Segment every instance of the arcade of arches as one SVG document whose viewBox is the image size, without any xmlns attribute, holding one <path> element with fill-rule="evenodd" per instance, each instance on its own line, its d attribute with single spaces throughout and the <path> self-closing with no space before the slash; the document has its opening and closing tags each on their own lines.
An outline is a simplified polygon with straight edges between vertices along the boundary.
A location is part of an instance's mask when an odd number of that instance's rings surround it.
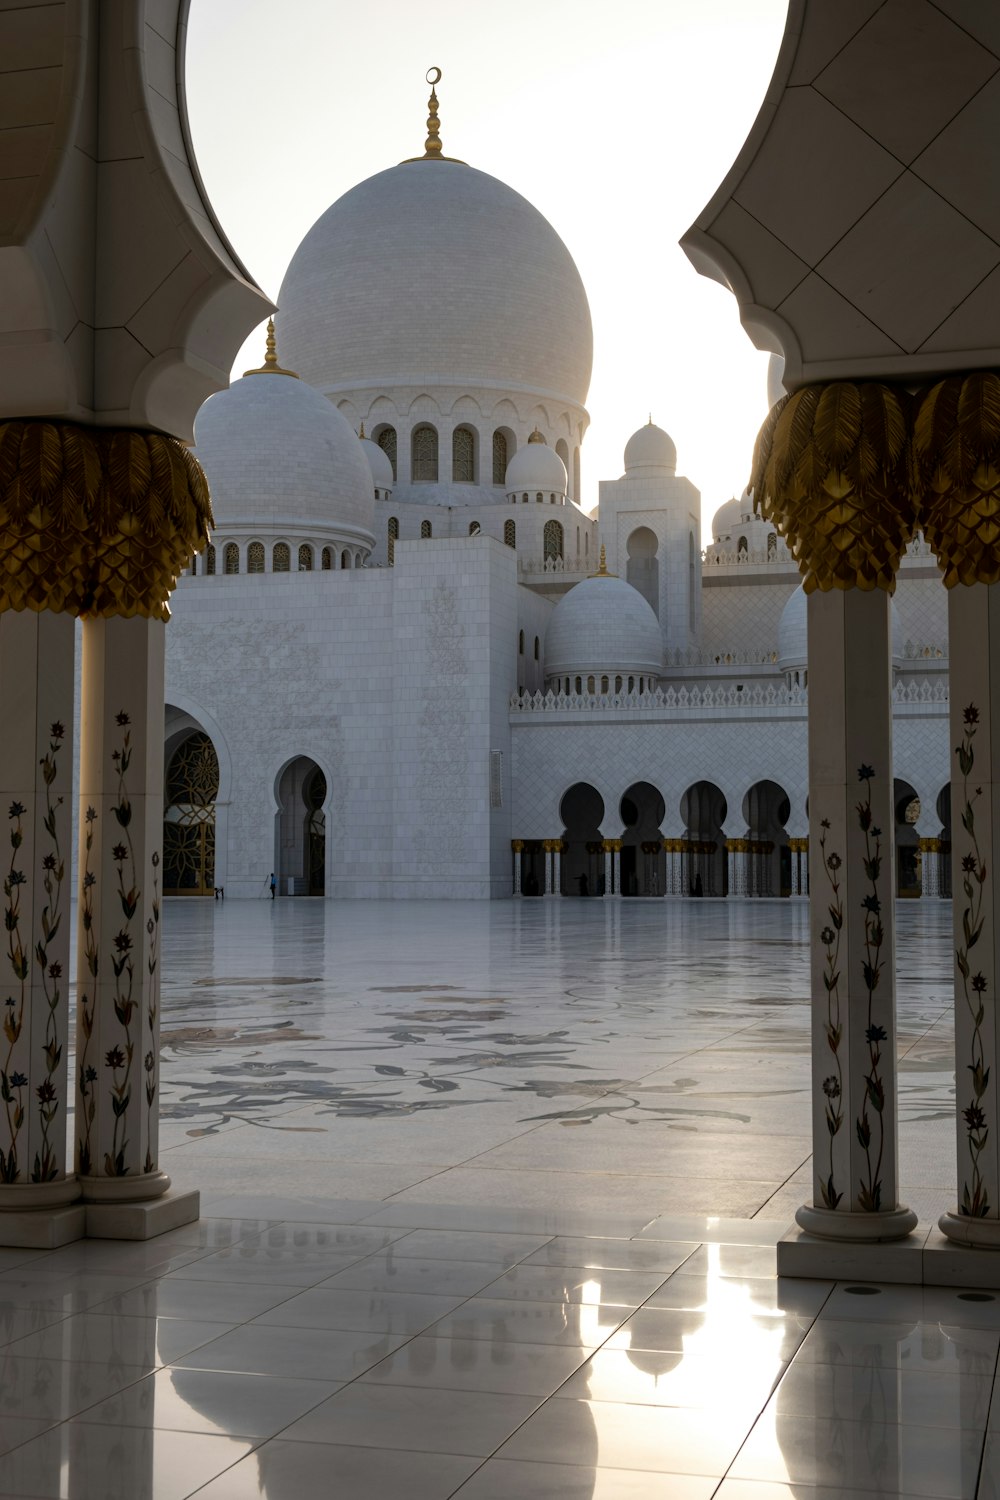
<svg viewBox="0 0 1000 1500">
<path fill-rule="evenodd" d="M 789 897 L 809 894 L 809 838 L 788 833 L 792 812 L 790 797 L 778 783 L 765 779 L 752 784 L 743 796 L 738 817 L 733 818 L 721 788 L 704 779 L 686 788 L 671 818 L 662 791 L 646 780 L 628 784 L 614 805 L 608 805 L 593 784 L 579 781 L 567 788 L 559 804 L 560 829 L 549 839 L 512 839 L 512 884 L 514 896 L 620 897 Z M 916 825 L 926 819 L 914 787 L 898 778 L 894 788 L 896 866 L 896 893 L 901 898 L 950 898 L 950 786 L 941 789 L 934 807 L 932 836 L 919 836 Z M 806 826 L 808 807 L 802 809 L 801 826 Z"/>
</svg>

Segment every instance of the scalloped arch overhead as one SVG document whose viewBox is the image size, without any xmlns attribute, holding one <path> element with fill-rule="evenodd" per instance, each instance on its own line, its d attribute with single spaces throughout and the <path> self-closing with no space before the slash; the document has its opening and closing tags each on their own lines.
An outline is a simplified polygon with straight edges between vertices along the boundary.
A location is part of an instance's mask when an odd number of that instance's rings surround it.
<svg viewBox="0 0 1000 1500">
<path fill-rule="evenodd" d="M 785 355 L 784 387 L 841 378 L 917 378 L 1000 364 L 1000 207 L 983 185 L 995 178 L 994 143 L 1000 135 L 1000 37 L 995 26 L 964 7 L 961 26 L 930 0 L 867 0 L 851 7 L 793 0 L 773 79 L 750 136 L 724 183 L 680 242 L 696 269 L 730 287 L 739 302 L 741 320 L 755 344 Z"/>
<path fill-rule="evenodd" d="M 190 147 L 183 84 L 183 53 L 189 0 L 133 0 L 130 4 L 6 7 L 4 19 L 5 146 L 4 179 L 18 181 L 18 194 L 9 193 L 0 238 L 0 416 L 44 415 L 114 426 L 149 427 L 190 439 L 195 413 L 206 397 L 227 384 L 232 356 L 247 333 L 271 308 L 225 238 L 207 199 Z"/>
</svg>

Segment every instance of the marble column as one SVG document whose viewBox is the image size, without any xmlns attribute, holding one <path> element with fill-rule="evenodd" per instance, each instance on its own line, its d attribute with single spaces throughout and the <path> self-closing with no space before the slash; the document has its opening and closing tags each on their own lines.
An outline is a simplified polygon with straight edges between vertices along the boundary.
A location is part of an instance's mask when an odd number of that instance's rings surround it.
<svg viewBox="0 0 1000 1500">
<path fill-rule="evenodd" d="M 795 1214 L 801 1228 L 829 1239 L 873 1241 L 905 1237 L 916 1225 L 916 1215 L 898 1202 L 893 873 L 890 599 L 885 589 L 836 588 L 808 594 L 810 840 L 820 859 L 811 909 L 814 1198 Z"/>
<path fill-rule="evenodd" d="M 603 844 L 605 855 L 605 896 L 618 898 L 620 895 L 620 852 L 623 842 L 619 839 L 604 839 Z"/>
<path fill-rule="evenodd" d="M 516 899 L 522 896 L 522 877 L 521 866 L 524 841 L 515 839 L 511 843 L 513 858 L 513 895 Z"/>
<path fill-rule="evenodd" d="M 553 840 L 544 840 L 542 845 L 544 856 L 544 896 L 549 897 L 553 895 L 552 872 L 552 856 Z"/>
<path fill-rule="evenodd" d="M 0 680 L 5 726 L 0 741 L 0 800 L 7 822 L 3 876 L 6 939 L 0 954 L 4 1008 L 0 1096 L 0 1243 L 54 1247 L 83 1234 L 83 1208 L 69 1207 L 81 1194 L 75 1177 L 67 1174 L 67 1064 L 69 1051 L 70 855 L 72 839 L 74 619 L 69 613 L 7 609 L 0 613 Z"/>
<path fill-rule="evenodd" d="M 935 837 L 921 837 L 919 843 L 921 859 L 921 899 L 935 899 L 940 897 L 939 863 L 940 859 L 940 840 Z"/>
<path fill-rule="evenodd" d="M 552 845 L 552 895 L 557 896 L 562 896 L 561 871 L 561 856 L 563 845 L 561 840 L 553 840 Z"/>
<path fill-rule="evenodd" d="M 728 895 L 732 897 L 738 894 L 737 885 L 738 839 L 726 838 L 728 887 Z"/>
<path fill-rule="evenodd" d="M 82 1192 L 88 1205 L 88 1233 L 139 1239 L 198 1217 L 198 1193 L 163 1197 L 171 1180 L 158 1166 L 158 1098 L 161 878 L 163 783 L 164 624 L 159 620 L 114 616 L 85 619 L 83 629 L 79 860 L 76 1159 Z"/>
<path fill-rule="evenodd" d="M 996 1000 L 1000 978 L 1000 890 L 996 862 L 1000 849 L 1000 696 L 991 696 L 1000 668 L 1000 584 L 973 583 L 949 589 L 950 726 L 953 751 L 952 804 L 952 869 L 955 994 L 957 1189 L 955 1208 L 941 1217 L 940 1228 L 951 1240 L 1000 1250 L 1000 1028 L 997 1023 Z"/>
</svg>

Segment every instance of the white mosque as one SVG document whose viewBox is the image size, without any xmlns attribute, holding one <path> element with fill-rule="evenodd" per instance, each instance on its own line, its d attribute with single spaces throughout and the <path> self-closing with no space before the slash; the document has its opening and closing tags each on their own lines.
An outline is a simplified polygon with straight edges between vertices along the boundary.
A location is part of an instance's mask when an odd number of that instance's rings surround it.
<svg viewBox="0 0 1000 1500">
<path fill-rule="evenodd" d="M 548 222 L 509 186 L 441 152 L 433 95 L 426 153 L 368 179 L 336 201 L 310 230 L 288 267 L 263 365 L 204 403 L 195 428 L 195 450 L 210 480 L 216 521 L 212 543 L 177 586 L 167 644 L 165 884 L 168 893 L 266 896 L 273 871 L 279 894 L 334 898 L 790 896 L 807 891 L 806 605 L 795 561 L 744 493 L 718 508 L 703 552 L 700 491 L 678 472 L 673 440 L 650 421 L 626 442 L 622 477 L 602 482 L 596 513 L 579 505 L 593 339 L 585 289 L 570 254 Z M 903 896 L 947 896 L 950 830 L 946 598 L 934 558 L 918 538 L 905 557 L 894 602 L 897 889 Z"/>
</svg>

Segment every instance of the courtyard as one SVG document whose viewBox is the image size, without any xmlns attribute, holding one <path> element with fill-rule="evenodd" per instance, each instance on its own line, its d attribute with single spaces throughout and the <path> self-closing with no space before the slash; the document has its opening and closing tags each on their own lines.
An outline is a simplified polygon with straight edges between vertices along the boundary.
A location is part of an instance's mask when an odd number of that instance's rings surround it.
<svg viewBox="0 0 1000 1500">
<path fill-rule="evenodd" d="M 1000 1340 L 1000 1300 L 987 1293 L 777 1279 L 774 1244 L 809 1191 L 807 908 L 801 901 L 530 901 L 495 903 L 206 902 L 177 899 L 165 905 L 162 1162 L 178 1186 L 202 1189 L 202 1221 L 141 1244 L 87 1240 L 53 1252 L 0 1250 L 0 1495 L 128 1500 L 300 1500 L 404 1496 L 411 1500 L 858 1500 L 868 1496 L 993 1497 L 1000 1493 L 994 1386 Z M 953 1168 L 948 905 L 911 902 L 898 909 L 901 1173 L 907 1199 L 927 1223 L 952 1201 Z"/>
</svg>

